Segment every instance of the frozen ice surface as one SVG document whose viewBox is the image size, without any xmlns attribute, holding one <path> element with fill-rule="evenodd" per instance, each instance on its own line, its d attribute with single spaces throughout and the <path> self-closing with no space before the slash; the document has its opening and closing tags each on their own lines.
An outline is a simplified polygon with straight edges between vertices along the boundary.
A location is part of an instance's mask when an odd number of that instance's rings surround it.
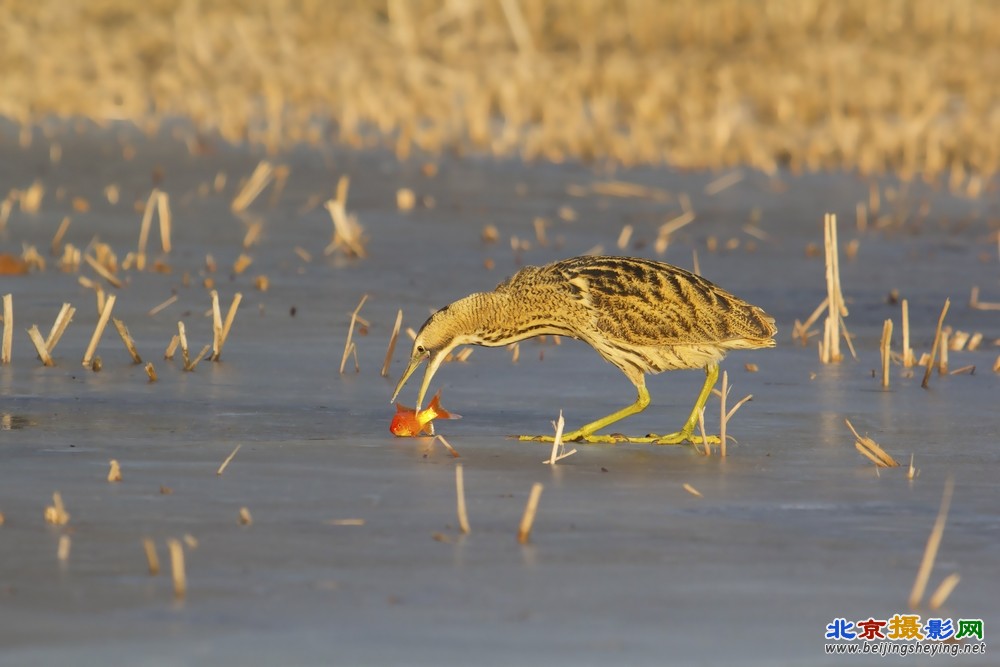
<svg viewBox="0 0 1000 667">
<path fill-rule="evenodd" d="M 0 165 L 0 187 L 25 187 L 39 174 L 49 193 L 35 218 L 15 212 L 0 241 L 7 252 L 32 242 L 44 250 L 63 215 L 74 217 L 66 240 L 83 247 L 96 235 L 123 256 L 136 243 L 139 217 L 130 204 L 148 195 L 153 167 L 161 169 L 175 215 L 171 274 L 132 273 L 115 306 L 161 379 L 150 385 L 109 326 L 99 349 L 105 370 L 95 374 L 78 363 L 97 318 L 91 292 L 57 269 L 0 282 L 15 297 L 15 363 L 0 369 L 0 407 L 8 429 L 0 433 L 0 661 L 10 665 L 747 664 L 840 665 L 823 653 L 825 627 L 834 618 L 884 618 L 903 611 L 949 474 L 955 477 L 954 499 L 930 588 L 952 571 L 963 577 L 940 616 L 985 619 L 988 640 L 998 625 L 1000 541 L 996 348 L 999 315 L 966 306 L 972 284 L 997 301 L 996 188 L 973 200 L 917 184 L 881 211 L 904 220 L 860 235 L 854 228 L 855 203 L 868 200 L 868 182 L 850 175 L 779 175 L 787 191 L 757 172 L 713 197 L 702 190 L 716 175 L 636 168 L 610 177 L 690 194 L 697 220 L 676 234 L 663 259 L 690 268 L 697 247 L 702 274 L 770 312 L 779 322 L 778 348 L 730 355 L 731 401 L 754 394 L 730 424 L 729 458 L 705 458 L 687 446 L 585 446 L 555 467 L 543 465 L 549 446 L 510 440 L 512 432 L 546 432 L 561 409 L 569 428 L 631 402 L 633 389 L 620 373 L 581 343 L 523 343 L 517 365 L 508 351 L 477 348 L 467 363 L 443 365 L 431 390 L 443 387 L 443 404 L 466 418 L 438 425 L 461 457 L 426 439 L 393 439 L 389 396 L 410 347 L 402 336 L 388 380 L 378 374 L 397 308 L 416 329 L 430 311 L 468 293 L 489 289 L 524 263 L 542 263 L 602 246 L 612 253 L 622 224 L 635 226 L 636 254 L 652 257 L 657 226 L 680 211 L 678 203 L 567 194 L 566 187 L 610 178 L 591 168 L 443 159 L 434 179 L 379 152 L 303 151 L 279 158 L 292 168 L 286 190 L 273 207 L 267 191 L 246 217 L 264 225 L 247 274 L 229 276 L 248 223 L 228 211 L 236 186 L 262 156 L 239 148 L 195 158 L 166 136 L 139 145 L 134 162 L 121 162 L 116 132 L 93 129 L 79 136 L 65 130 L 62 163 L 50 166 L 43 141 Z M 883 319 L 900 317 L 886 297 L 894 287 L 910 301 L 914 348 L 927 350 L 943 300 L 952 297 L 948 324 L 986 335 L 980 351 L 952 353 L 951 367 L 975 364 L 975 375 L 934 376 L 928 391 L 894 365 L 892 389 L 883 392 L 873 377 Z M 859 359 L 822 367 L 815 348 L 790 341 L 793 321 L 805 318 L 825 296 L 822 258 L 807 257 L 806 244 L 822 245 L 822 215 L 839 212 L 841 245 L 860 238 L 858 256 L 841 267 Z M 223 310 L 236 290 L 245 297 L 220 363 L 205 361 L 191 374 L 161 357 L 179 318 L 185 320 L 194 352 L 212 339 L 201 273 L 206 252 L 214 255 Z M 615 428 L 632 433 L 674 430 L 684 418 L 702 377 L 696 371 L 649 378 L 653 406 Z M 323 256 L 333 226 L 311 197 L 329 197 L 340 174 L 352 176 L 348 204 L 370 236 L 366 260 Z M 50 369 L 39 364 L 22 330 L 35 322 L 45 331 L 64 300 L 79 308 Z M 912 453 L 921 475 L 911 482 L 902 468 L 877 472 L 854 448 L 845 417 L 905 464 Z M 189 534 L 199 542 L 186 552 L 189 593 L 184 601 L 173 600 L 165 539 Z M 337 373 L 351 311 L 366 292 L 367 335 L 355 334 L 362 372 Z M 530 545 L 518 546 L 514 536 L 530 488 L 545 483 Z M 463 462 L 472 534 L 457 532 L 453 467 Z M 58 489 L 72 517 L 65 529 L 44 524 L 41 513 Z M 395 209 L 395 191 L 404 185 L 435 201 L 405 214 Z M 165 574 L 149 577 L 140 542 L 155 538 Z M 224 193 L 197 193 L 219 170 L 229 175 Z M 112 181 L 122 188 L 122 204 L 109 206 L 100 193 Z M 534 217 L 548 218 L 548 247 L 535 242 Z M 59 534 L 73 538 L 68 562 L 55 558 Z M 487 222 L 501 230 L 498 244 L 483 244 L 479 235 Z M 154 317 L 145 313 L 174 291 L 180 300 Z M 112 457 L 122 463 L 122 483 L 104 481 Z M 756 206 L 763 238 L 743 231 Z M 530 240 L 532 248 L 514 257 L 509 236 Z M 215 470 L 238 443 L 243 446 L 222 477 Z M 72 212 L 72 195 L 90 199 L 90 212 Z M 252 289 L 257 273 L 270 277 L 269 292 Z M 563 222 L 556 212 L 572 205 L 578 220 Z M 252 511 L 253 525 L 237 525 L 243 506 Z M 706 419 L 717 429 L 717 402 L 711 402 Z M 297 245 L 314 255 L 307 264 L 294 253 Z M 399 398 L 412 405 L 416 381 Z M 707 252 L 707 237 L 718 237 L 720 250 Z M 958 664 L 989 664 L 989 655 Z"/>
</svg>

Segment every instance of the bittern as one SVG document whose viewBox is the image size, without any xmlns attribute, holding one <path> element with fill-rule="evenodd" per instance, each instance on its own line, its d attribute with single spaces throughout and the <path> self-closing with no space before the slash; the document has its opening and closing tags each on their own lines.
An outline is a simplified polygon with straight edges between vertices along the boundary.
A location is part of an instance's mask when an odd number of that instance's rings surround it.
<svg viewBox="0 0 1000 667">
<path fill-rule="evenodd" d="M 560 261 L 541 267 L 525 267 L 491 291 L 472 294 L 436 311 L 422 326 L 415 339 L 408 364 L 392 395 L 393 402 L 408 379 L 425 359 L 428 363 L 415 405 L 418 411 L 434 375 L 449 352 L 459 345 L 503 346 L 540 335 L 567 336 L 588 343 L 607 361 L 618 367 L 637 389 L 637 398 L 632 404 L 563 435 L 565 441 L 608 442 L 625 441 L 664 444 L 702 441 L 693 432 L 719 374 L 718 363 L 729 350 L 774 347 L 775 319 L 698 275 L 665 263 L 637 258 L 605 256 L 583 256 Z M 707 376 L 689 417 L 679 432 L 639 437 L 595 435 L 599 430 L 646 409 L 650 401 L 644 374 L 703 367 Z M 519 436 L 523 439 L 553 441 L 551 436 Z"/>
</svg>

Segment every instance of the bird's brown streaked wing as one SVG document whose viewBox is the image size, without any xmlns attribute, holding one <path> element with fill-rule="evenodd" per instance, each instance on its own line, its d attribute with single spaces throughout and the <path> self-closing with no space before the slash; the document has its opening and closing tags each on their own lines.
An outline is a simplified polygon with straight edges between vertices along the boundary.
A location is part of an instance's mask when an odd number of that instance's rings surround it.
<svg viewBox="0 0 1000 667">
<path fill-rule="evenodd" d="M 567 276 L 579 286 L 584 278 L 592 311 L 592 323 L 601 334 L 633 345 L 676 345 L 698 343 L 723 342 L 736 339 L 764 340 L 774 334 L 774 327 L 760 309 L 750 305 L 697 275 L 657 262 L 627 258 L 601 258 L 592 263 L 567 267 Z"/>
</svg>

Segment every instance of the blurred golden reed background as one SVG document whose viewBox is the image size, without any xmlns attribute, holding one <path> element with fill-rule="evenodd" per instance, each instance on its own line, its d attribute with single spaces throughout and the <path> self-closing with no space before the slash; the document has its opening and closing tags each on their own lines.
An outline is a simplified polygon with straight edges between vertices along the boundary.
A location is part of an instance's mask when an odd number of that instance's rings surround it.
<svg viewBox="0 0 1000 667">
<path fill-rule="evenodd" d="M 356 145 L 386 144 L 404 158 L 411 150 L 477 152 L 553 160 L 601 158 L 623 164 L 666 163 L 689 168 L 748 164 L 768 171 L 785 164 L 795 169 L 856 168 L 867 173 L 893 169 L 904 177 L 937 175 L 946 170 L 992 175 L 1000 165 L 1000 3 L 989 0 L 424 0 L 6 0 L 0 4 L 0 114 L 26 126 L 56 116 L 130 120 L 152 130 L 166 116 L 188 117 L 202 133 L 219 132 L 226 140 L 260 142 L 275 150 L 300 142 L 344 141 Z"/>
</svg>

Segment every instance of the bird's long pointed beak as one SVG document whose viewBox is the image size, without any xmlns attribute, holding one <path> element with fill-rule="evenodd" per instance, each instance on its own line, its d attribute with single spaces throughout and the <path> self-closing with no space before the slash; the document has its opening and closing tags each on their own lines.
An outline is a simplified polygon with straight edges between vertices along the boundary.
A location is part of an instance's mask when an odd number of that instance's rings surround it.
<svg viewBox="0 0 1000 667">
<path fill-rule="evenodd" d="M 452 348 L 439 351 L 428 357 L 416 357 L 412 358 L 398 383 L 389 403 L 395 402 L 396 398 L 409 378 L 426 358 L 428 361 L 423 380 L 416 400 L 415 410 L 419 411 L 429 387 L 432 379 L 438 368 Z"/>
<path fill-rule="evenodd" d="M 395 402 L 396 398 L 407 381 L 420 365 L 425 357 L 413 357 L 410 360 L 408 365 L 400 379 L 390 400 L 390 403 Z M 419 404 L 416 408 L 419 409 Z"/>
<path fill-rule="evenodd" d="M 429 388 L 432 379 L 438 368 L 450 350 L 450 348 L 447 350 L 439 351 L 429 358 L 422 383 L 418 394 L 415 408 L 418 412 L 421 408 L 424 398 Z"/>
</svg>

